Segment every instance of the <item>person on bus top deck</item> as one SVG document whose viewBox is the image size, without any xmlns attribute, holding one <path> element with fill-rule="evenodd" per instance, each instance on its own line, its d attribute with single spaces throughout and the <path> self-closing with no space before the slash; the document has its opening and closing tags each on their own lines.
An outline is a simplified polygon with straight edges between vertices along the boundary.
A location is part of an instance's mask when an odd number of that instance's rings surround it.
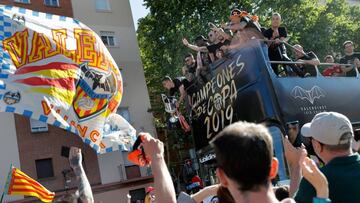
<svg viewBox="0 0 360 203">
<path fill-rule="evenodd" d="M 229 24 L 226 26 L 224 26 L 225 29 L 229 29 L 230 30 L 235 34 L 240 30 L 242 30 L 247 27 L 255 28 L 257 30 L 261 33 L 261 27 L 258 22 L 250 18 L 247 12 L 246 11 L 242 11 L 238 9 L 234 9 L 231 11 L 230 18 L 230 24 Z"/>
<path fill-rule="evenodd" d="M 211 76 L 210 65 L 212 63 L 212 59 L 211 58 L 210 53 L 206 52 L 198 52 L 197 55 L 196 59 L 197 63 L 197 70 L 196 75 L 198 80 L 197 80 L 199 85 L 205 85 L 205 83 L 211 80 Z M 204 46 L 207 47 L 211 44 L 209 44 L 209 40 L 204 37 L 205 36 L 199 35 L 201 36 L 196 37 L 195 42 L 196 46 L 200 47 Z"/>
<path fill-rule="evenodd" d="M 305 77 L 310 76 L 316 76 L 317 74 L 317 72 L 315 66 L 319 65 L 320 63 L 319 59 L 318 58 L 315 54 L 315 53 L 311 51 L 312 52 L 305 53 L 302 46 L 298 44 L 297 44 L 293 46 L 295 54 L 296 60 L 298 62 L 302 62 L 305 64 L 301 64 L 297 65 L 300 69 Z"/>
<path fill-rule="evenodd" d="M 285 44 L 282 42 L 287 40 L 287 32 L 286 28 L 281 26 L 281 21 L 282 19 L 280 14 L 278 13 L 273 13 L 272 16 L 271 24 L 271 28 L 268 29 L 263 31 L 263 33 L 264 37 L 271 41 L 268 42 L 268 47 L 269 45 L 268 51 L 269 59 L 272 61 L 292 61 L 287 55 Z M 279 64 L 272 63 L 271 65 L 276 75 L 279 75 L 281 71 L 279 69 Z M 301 75 L 301 72 L 296 66 L 292 65 L 294 66 L 290 66 L 294 72 L 298 74 L 299 75 Z"/>
<path fill-rule="evenodd" d="M 345 51 L 345 56 L 344 56 L 340 59 L 340 63 L 343 64 L 352 64 L 359 69 L 360 69 L 360 53 L 355 53 L 354 50 L 354 45 L 352 41 L 346 41 L 343 43 L 344 53 Z M 342 68 L 345 73 L 346 71 L 346 76 L 356 76 L 356 72 L 354 68 L 355 67 L 347 67 L 343 66 Z"/>
<path fill-rule="evenodd" d="M 195 51 L 208 53 L 209 59 L 210 57 L 211 62 L 213 62 L 217 60 L 216 55 L 216 51 L 222 47 L 222 46 L 226 46 L 230 45 L 231 41 L 230 42 L 229 38 L 225 32 L 220 28 L 212 27 L 210 32 L 208 34 L 208 40 L 203 37 L 202 35 L 196 38 L 196 42 L 201 40 L 205 41 L 205 40 L 210 42 L 212 44 L 202 44 L 196 43 L 196 45 L 193 45 L 189 43 L 187 39 L 183 38 L 183 44 L 187 47 Z M 204 64 L 202 65 L 206 65 L 208 64 Z"/>
<path fill-rule="evenodd" d="M 231 11 L 229 19 L 230 19 L 230 22 L 226 24 L 223 24 L 222 27 L 225 30 L 230 30 L 233 34 L 232 40 L 230 45 L 224 48 L 231 50 L 232 49 L 237 49 L 243 46 L 248 41 L 252 39 L 263 39 L 263 37 L 261 27 L 259 23 L 258 22 L 258 17 L 249 15 L 246 11 L 240 11 L 239 9 L 235 9 Z"/>
<path fill-rule="evenodd" d="M 186 89 L 190 86 L 188 80 L 184 77 L 178 77 L 174 79 L 168 76 L 165 76 L 162 81 L 162 84 L 165 89 L 169 90 L 169 95 L 171 96 L 175 96 L 176 92 L 177 93 L 181 94 L 176 104 L 176 107 L 179 108 L 180 104 L 183 102 L 186 97 L 187 93 L 186 94 Z"/>
<path fill-rule="evenodd" d="M 196 71 L 197 67 L 197 63 L 194 58 L 194 56 L 190 53 L 189 53 L 185 55 L 184 60 L 185 64 L 182 68 L 182 74 L 189 82 L 193 82 L 195 79 Z"/>
<path fill-rule="evenodd" d="M 325 76 L 337 77 L 344 76 L 344 73 L 339 65 L 330 65 L 326 67 L 325 66 L 322 72 L 322 75 Z M 327 63 L 334 63 L 335 61 L 333 56 L 331 55 L 327 55 L 326 57 L 325 55 L 324 62 Z"/>
<path fill-rule="evenodd" d="M 210 68 L 209 66 L 211 62 L 211 57 L 209 52 L 207 48 L 209 46 L 208 39 L 201 35 L 195 38 L 195 45 L 190 44 L 187 39 L 183 38 L 182 43 L 187 47 L 195 51 L 197 51 L 196 62 L 196 71 L 195 75 L 197 80 L 196 81 L 199 85 L 203 85 L 208 81 L 211 79 Z"/>
</svg>

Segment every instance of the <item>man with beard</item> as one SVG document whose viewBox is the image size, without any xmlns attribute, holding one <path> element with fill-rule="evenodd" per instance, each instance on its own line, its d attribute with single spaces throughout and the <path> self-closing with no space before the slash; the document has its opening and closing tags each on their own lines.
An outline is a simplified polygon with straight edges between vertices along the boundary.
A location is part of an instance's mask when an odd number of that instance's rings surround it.
<svg viewBox="0 0 360 203">
<path fill-rule="evenodd" d="M 195 60 L 193 55 L 190 53 L 189 53 L 184 57 L 185 66 L 182 67 L 182 73 L 185 78 L 186 76 L 186 78 L 189 82 L 193 82 L 195 78 L 196 74 L 197 64 Z"/>
<path fill-rule="evenodd" d="M 197 79 L 197 81 L 200 85 L 204 85 L 205 83 L 211 79 L 210 68 L 209 66 L 211 62 L 214 55 L 210 53 L 209 52 L 207 48 L 209 46 L 208 41 L 204 36 L 200 35 L 195 39 L 195 43 L 196 45 L 189 44 L 189 42 L 185 38 L 182 40 L 184 45 L 193 50 L 197 51 L 196 64 L 196 71 L 195 75 Z"/>
</svg>

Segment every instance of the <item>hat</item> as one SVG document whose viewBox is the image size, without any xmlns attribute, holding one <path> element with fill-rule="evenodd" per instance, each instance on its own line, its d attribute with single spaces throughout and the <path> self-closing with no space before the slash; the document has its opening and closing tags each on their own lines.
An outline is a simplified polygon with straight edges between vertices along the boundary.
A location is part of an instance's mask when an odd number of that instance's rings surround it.
<svg viewBox="0 0 360 203">
<path fill-rule="evenodd" d="M 242 11 L 238 9 L 233 9 L 231 12 L 230 16 L 239 16 L 240 15 Z"/>
<path fill-rule="evenodd" d="M 322 143 L 326 145 L 337 145 L 341 144 L 348 143 L 350 139 L 354 136 L 353 131 L 352 125 L 348 118 L 342 114 L 335 112 L 321 112 L 323 113 L 316 114 L 311 123 L 307 123 L 301 128 L 301 132 L 304 137 L 311 137 Z M 343 136 L 348 133 L 351 134 L 351 137 Z"/>
<path fill-rule="evenodd" d="M 155 188 L 150 186 L 146 189 L 146 193 L 149 193 L 155 190 Z"/>
<path fill-rule="evenodd" d="M 245 16 L 246 16 L 250 15 L 245 11 L 242 11 L 238 9 L 233 9 L 230 14 L 230 20 L 241 18 Z"/>
<path fill-rule="evenodd" d="M 353 42 L 349 40 L 348 40 L 343 43 L 343 47 L 345 47 L 345 45 L 350 44 L 354 45 L 353 44 Z"/>
</svg>

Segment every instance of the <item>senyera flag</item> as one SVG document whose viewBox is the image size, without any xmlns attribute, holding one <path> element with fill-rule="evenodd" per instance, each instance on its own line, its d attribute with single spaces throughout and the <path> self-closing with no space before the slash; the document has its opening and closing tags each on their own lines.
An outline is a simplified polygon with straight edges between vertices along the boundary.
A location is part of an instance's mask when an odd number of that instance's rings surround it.
<svg viewBox="0 0 360 203">
<path fill-rule="evenodd" d="M 62 128 L 77 134 L 98 153 L 104 153 L 119 150 L 124 150 L 133 143 L 136 138 L 135 131 L 129 123 L 120 116 L 116 114 L 116 110 L 121 100 L 123 91 L 121 74 L 114 60 L 98 35 L 85 25 L 75 19 L 67 17 L 38 12 L 22 8 L 0 5 L 0 111 L 16 113 L 34 119 Z"/>
<path fill-rule="evenodd" d="M 39 183 L 18 169 L 14 167 L 12 167 L 7 179 L 6 186 L 5 190 L 6 189 L 5 193 L 8 195 L 17 195 L 32 196 L 37 197 L 43 202 L 52 202 L 55 196 L 55 193 L 48 190 L 43 186 Z"/>
</svg>

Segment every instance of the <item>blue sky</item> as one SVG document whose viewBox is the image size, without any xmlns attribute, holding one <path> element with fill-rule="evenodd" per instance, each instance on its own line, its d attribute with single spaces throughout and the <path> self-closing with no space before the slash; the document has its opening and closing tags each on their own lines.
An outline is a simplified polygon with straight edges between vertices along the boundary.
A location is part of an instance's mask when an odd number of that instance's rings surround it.
<svg viewBox="0 0 360 203">
<path fill-rule="evenodd" d="M 144 5 L 143 7 L 143 0 L 129 0 L 130 2 L 133 18 L 134 22 L 135 30 L 137 30 L 138 24 L 137 26 L 138 19 L 143 17 L 147 15 L 149 13 L 149 9 L 146 9 Z"/>
</svg>

